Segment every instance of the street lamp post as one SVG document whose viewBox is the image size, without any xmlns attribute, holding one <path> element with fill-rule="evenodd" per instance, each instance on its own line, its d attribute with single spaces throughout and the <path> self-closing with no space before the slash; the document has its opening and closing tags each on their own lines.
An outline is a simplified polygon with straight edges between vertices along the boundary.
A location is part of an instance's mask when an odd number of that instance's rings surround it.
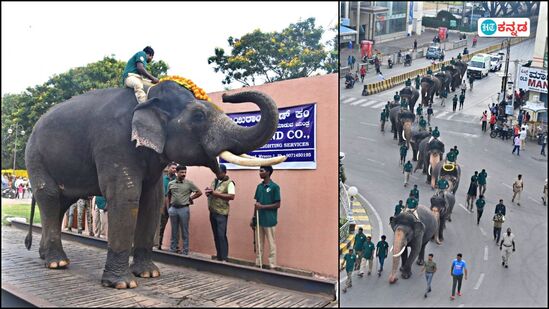
<svg viewBox="0 0 549 309">
<path fill-rule="evenodd" d="M 8 130 L 8 134 L 14 133 L 12 132 L 15 131 L 14 146 L 14 153 L 13 170 L 14 176 L 15 174 L 16 160 L 17 142 L 17 137 L 18 129 L 21 129 L 21 134 L 24 135 L 25 133 L 23 126 L 16 123 L 15 125 L 10 126 Z"/>
</svg>

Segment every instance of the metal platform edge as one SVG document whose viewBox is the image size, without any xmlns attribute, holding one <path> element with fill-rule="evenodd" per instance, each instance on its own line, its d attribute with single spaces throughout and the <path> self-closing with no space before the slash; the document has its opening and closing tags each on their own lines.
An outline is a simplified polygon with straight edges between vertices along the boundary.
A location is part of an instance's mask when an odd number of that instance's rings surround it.
<svg viewBox="0 0 549 309">
<path fill-rule="evenodd" d="M 291 274 L 283 273 L 276 271 L 256 268 L 247 266 L 188 256 L 184 256 L 164 251 L 153 250 L 152 255 L 153 260 L 159 262 L 175 266 L 180 266 L 194 269 L 200 271 L 208 272 L 259 283 L 280 288 L 301 292 L 313 294 L 320 294 L 330 298 L 332 301 L 336 299 L 337 280 L 324 280 Z M 62 231 L 62 240 L 66 240 L 75 241 L 85 245 L 93 246 L 102 249 L 107 249 L 108 244 L 106 240 Z M 11 221 L 11 225 L 22 230 L 28 231 L 30 224 L 15 221 Z M 41 233 L 42 229 L 40 225 L 33 225 L 33 233 Z M 24 239 L 21 239 L 21 244 L 24 248 Z"/>
</svg>

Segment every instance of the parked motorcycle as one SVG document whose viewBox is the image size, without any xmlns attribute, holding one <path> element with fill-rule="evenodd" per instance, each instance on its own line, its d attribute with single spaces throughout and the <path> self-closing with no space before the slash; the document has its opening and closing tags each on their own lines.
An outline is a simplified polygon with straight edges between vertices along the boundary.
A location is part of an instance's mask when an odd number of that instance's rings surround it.
<svg viewBox="0 0 549 309">
<path fill-rule="evenodd" d="M 16 193 L 15 189 L 10 188 L 6 188 L 2 190 L 2 194 L 1 192 L 3 198 L 15 199 L 16 195 Z"/>
<path fill-rule="evenodd" d="M 391 59 L 388 59 L 388 67 L 390 70 L 393 66 L 393 63 Z"/>
</svg>

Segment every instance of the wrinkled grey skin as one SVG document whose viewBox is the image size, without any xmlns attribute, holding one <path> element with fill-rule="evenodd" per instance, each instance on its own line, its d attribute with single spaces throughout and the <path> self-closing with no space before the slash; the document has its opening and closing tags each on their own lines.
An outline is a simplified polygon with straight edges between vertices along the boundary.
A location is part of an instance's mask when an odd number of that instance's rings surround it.
<svg viewBox="0 0 549 309">
<path fill-rule="evenodd" d="M 255 102 L 261 109 L 261 121 L 252 128 L 242 128 L 210 103 L 197 99 L 186 89 L 174 82 L 167 80 L 150 89 L 147 102 L 138 105 L 133 90 L 128 88 L 95 90 L 56 105 L 38 120 L 27 143 L 25 158 L 35 199 L 39 205 L 43 230 L 39 253 L 48 268 L 65 267 L 69 262 L 61 244 L 61 222 L 66 209 L 79 198 L 96 195 L 104 195 L 109 206 L 108 254 L 102 278 L 102 285 L 119 288 L 132 288 L 138 286 L 134 274 L 143 277 L 155 277 L 160 275 L 158 268 L 151 260 L 153 241 L 163 199 L 162 171 L 168 162 L 173 161 L 189 166 L 207 166 L 215 173 L 220 170 L 215 156 L 226 149 L 238 155 L 260 147 L 272 137 L 277 127 L 278 115 L 276 104 L 267 95 L 254 91 L 247 91 L 222 98 L 227 102 Z M 138 147 L 131 137 L 136 138 L 145 145 Z M 133 263 L 129 267 L 129 257 L 133 248 Z"/>
<path fill-rule="evenodd" d="M 390 218 L 390 224 L 392 229 L 395 233 L 393 240 L 393 251 L 389 252 L 393 260 L 392 270 L 389 279 L 389 283 L 395 283 L 398 279 L 396 273 L 400 263 L 398 256 L 393 256 L 399 253 L 404 246 L 411 248 L 409 255 L 407 247 L 400 257 L 402 261 L 402 267 L 400 267 L 401 275 L 403 279 L 407 279 L 412 275 L 411 268 L 412 264 L 417 258 L 417 265 L 424 265 L 424 258 L 425 248 L 430 239 L 434 237 L 436 230 L 436 221 L 433 212 L 427 207 L 423 205 L 419 205 L 417 209 L 420 222 L 416 222 L 411 213 L 403 212 L 396 216 Z"/>
<path fill-rule="evenodd" d="M 450 81 L 451 91 L 453 92 L 460 87 L 461 83 L 461 73 L 459 68 L 452 65 L 449 65 L 444 68 L 444 72 L 447 72 L 451 77 L 451 83 Z"/>
<path fill-rule="evenodd" d="M 415 105 L 418 99 L 420 94 L 418 90 L 411 86 L 408 86 L 404 88 L 399 92 L 401 99 L 406 98 L 406 99 L 408 103 L 409 109 L 413 114 L 415 111 Z"/>
<path fill-rule="evenodd" d="M 397 135 L 400 144 L 403 140 L 403 132 L 406 139 L 407 146 L 410 147 L 410 143 L 412 127 L 415 117 L 415 115 L 408 110 L 401 111 L 401 106 L 396 106 L 398 107 L 393 107 L 390 111 L 390 120 L 393 129 L 394 139 L 397 139 Z"/>
<path fill-rule="evenodd" d="M 413 129 L 411 134 L 411 138 L 410 143 L 412 148 L 413 160 L 413 161 L 417 161 L 418 159 L 419 153 L 419 146 L 422 140 L 426 139 L 424 138 L 429 138 L 432 134 L 427 131 L 421 131 L 414 129 Z"/>
<path fill-rule="evenodd" d="M 462 80 L 466 73 L 468 65 L 467 63 L 461 60 L 457 60 L 455 66 L 459 71 L 460 73 L 460 81 Z"/>
<path fill-rule="evenodd" d="M 459 186 L 461 174 L 461 169 L 460 165 L 456 163 L 456 167 L 455 171 L 451 172 L 447 172 L 443 170 L 443 166 L 446 160 L 441 160 L 433 169 L 432 175 L 436 181 L 440 178 L 445 178 L 449 182 L 449 186 L 448 190 L 449 190 L 455 195 Z"/>
<path fill-rule="evenodd" d="M 438 139 L 431 139 L 430 137 L 422 140 L 419 145 L 418 158 L 416 166 L 414 172 L 421 168 L 423 173 L 427 175 L 426 182 L 430 185 L 435 178 L 432 178 L 429 169 L 429 165 L 436 166 L 438 162 L 442 160 L 444 153 L 444 143 Z M 433 169 L 433 167 L 430 168 Z"/>
<path fill-rule="evenodd" d="M 441 87 L 438 92 L 437 95 L 444 89 L 448 92 L 446 93 L 450 93 L 450 85 L 452 81 L 452 77 L 449 71 L 442 71 L 437 73 L 433 75 L 441 81 Z"/>
<path fill-rule="evenodd" d="M 435 235 L 435 240 L 439 245 L 444 240 L 443 231 L 444 230 L 446 221 L 451 221 L 451 215 L 455 202 L 455 197 L 451 191 L 446 190 L 440 194 L 437 193 L 432 196 L 430 201 L 431 203 L 431 210 L 435 216 L 437 223 L 437 232 Z"/>
<path fill-rule="evenodd" d="M 439 79 L 432 76 L 427 75 L 422 77 L 421 82 L 421 94 L 422 102 L 423 106 L 427 106 L 429 103 L 433 103 L 433 98 L 436 93 L 438 93 L 441 88 L 441 83 Z"/>
</svg>

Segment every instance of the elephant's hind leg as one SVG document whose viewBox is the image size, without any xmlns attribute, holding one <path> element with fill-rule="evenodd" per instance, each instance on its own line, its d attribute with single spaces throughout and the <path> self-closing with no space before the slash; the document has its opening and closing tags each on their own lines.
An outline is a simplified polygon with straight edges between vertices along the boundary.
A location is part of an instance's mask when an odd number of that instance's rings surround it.
<svg viewBox="0 0 549 309">
<path fill-rule="evenodd" d="M 62 247 L 61 238 L 61 222 L 59 218 L 62 207 L 61 202 L 60 189 L 49 176 L 39 177 L 35 177 L 33 186 L 35 188 L 35 198 L 39 206 L 42 226 L 42 238 L 40 244 L 39 252 L 40 258 L 44 259 L 46 267 L 52 269 L 63 268 L 67 266 L 70 262 L 65 253 Z"/>
<path fill-rule="evenodd" d="M 145 278 L 156 277 L 160 276 L 159 268 L 153 263 L 151 255 L 154 242 L 154 238 L 157 226 L 159 223 L 160 211 L 163 199 L 162 177 L 159 177 L 157 183 L 143 186 L 143 190 L 141 195 L 134 240 L 133 262 L 129 269 L 134 275 Z"/>
</svg>

